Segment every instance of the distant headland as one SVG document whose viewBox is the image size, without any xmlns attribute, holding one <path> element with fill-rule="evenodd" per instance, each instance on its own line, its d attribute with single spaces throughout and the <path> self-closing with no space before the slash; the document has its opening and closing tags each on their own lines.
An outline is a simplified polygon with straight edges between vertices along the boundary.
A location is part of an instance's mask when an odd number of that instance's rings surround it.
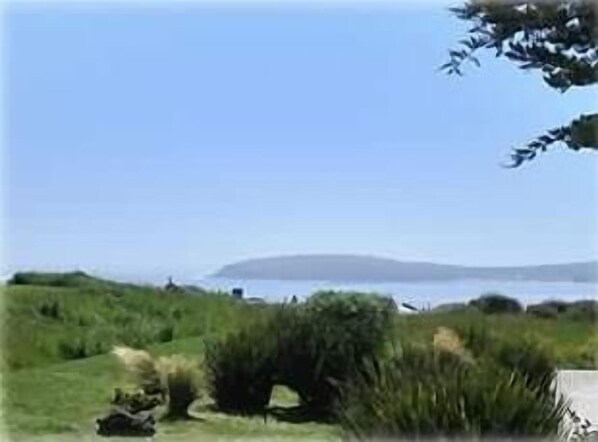
<svg viewBox="0 0 598 442">
<path fill-rule="evenodd" d="M 249 259 L 224 266 L 211 276 L 213 277 L 239 279 L 305 280 L 390 282 L 443 281 L 466 279 L 516 281 L 561 282 L 598 282 L 598 261 L 593 261 L 525 266 L 485 267 L 453 265 L 424 262 L 409 262 L 377 257 L 353 255 L 312 254 Z"/>
</svg>

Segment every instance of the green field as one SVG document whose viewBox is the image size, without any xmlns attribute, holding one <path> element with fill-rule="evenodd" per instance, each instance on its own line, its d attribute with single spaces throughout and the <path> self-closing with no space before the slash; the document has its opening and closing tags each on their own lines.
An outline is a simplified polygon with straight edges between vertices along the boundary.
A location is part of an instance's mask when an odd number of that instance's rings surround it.
<svg viewBox="0 0 598 442">
<path fill-rule="evenodd" d="M 15 440 L 54 435 L 63 440 L 95 440 L 94 419 L 107 411 L 114 388 L 132 386 L 132 382 L 114 356 L 107 353 L 116 343 L 145 348 L 155 355 L 182 354 L 202 360 L 204 340 L 221 336 L 260 316 L 269 307 L 244 304 L 220 293 L 210 293 L 197 290 L 192 294 L 166 292 L 156 288 L 119 284 L 78 275 L 63 279 L 35 279 L 3 288 L 3 350 L 4 416 L 6 428 Z M 526 314 L 500 315 L 484 315 L 472 310 L 464 312 L 396 315 L 396 336 L 398 340 L 429 341 L 437 327 L 463 328 L 482 323 L 495 332 L 516 340 L 529 336 L 538 338 L 557 358 L 559 366 L 570 368 L 592 368 L 596 365 L 597 336 L 593 321 L 566 317 L 542 320 Z M 169 440 L 234 439 L 244 437 L 283 439 L 300 438 L 338 440 L 341 432 L 336 426 L 312 423 L 292 423 L 273 417 L 241 418 L 211 411 L 209 400 L 204 393 L 204 399 L 193 406 L 194 420 L 172 423 L 159 421 L 157 437 Z M 296 399 L 290 390 L 277 389 L 271 405 L 282 406 L 292 405 Z"/>
</svg>

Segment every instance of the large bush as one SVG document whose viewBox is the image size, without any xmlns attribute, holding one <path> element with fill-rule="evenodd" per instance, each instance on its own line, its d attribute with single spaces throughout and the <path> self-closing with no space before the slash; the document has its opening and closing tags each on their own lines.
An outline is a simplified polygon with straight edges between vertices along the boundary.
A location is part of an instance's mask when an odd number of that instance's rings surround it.
<svg viewBox="0 0 598 442">
<path fill-rule="evenodd" d="M 373 295 L 350 292 L 319 292 L 312 296 L 302 308 L 291 309 L 293 313 L 277 326 L 281 330 L 277 377 L 277 382 L 287 386 L 297 392 L 303 404 L 313 413 L 319 417 L 325 417 L 331 414 L 333 406 L 339 395 L 339 386 L 347 382 L 354 374 L 362 369 L 364 361 L 378 353 L 382 348 L 392 329 L 392 317 L 394 310 L 388 299 Z"/>
<path fill-rule="evenodd" d="M 393 316 L 396 311 L 396 305 L 392 299 L 374 294 L 350 292 L 321 291 L 310 297 L 305 305 L 309 319 L 321 325 L 326 324 L 329 330 L 335 332 L 335 339 L 350 342 L 358 353 L 375 351 L 381 346 L 391 330 Z"/>
<path fill-rule="evenodd" d="M 348 381 L 363 365 L 363 361 L 375 355 L 382 347 L 391 330 L 393 309 L 387 298 L 355 293 L 322 292 L 315 295 L 306 303 L 285 306 L 272 314 L 265 314 L 266 318 L 229 336 L 224 340 L 210 344 L 206 355 L 211 394 L 218 407 L 224 410 L 245 413 L 260 412 L 267 406 L 273 385 L 285 385 L 296 392 L 307 412 L 315 418 L 324 418 L 330 416 L 335 402 L 339 396 L 339 386 Z"/>
<path fill-rule="evenodd" d="M 347 437 L 360 439 L 385 438 L 389 439 L 454 437 L 467 438 L 490 437 L 543 437 L 556 435 L 567 405 L 561 400 L 555 401 L 553 396 L 545 395 L 539 386 L 530 386 L 527 378 L 518 371 L 512 371 L 501 366 L 480 361 L 470 361 L 456 353 L 437 348 L 405 346 L 396 357 L 387 360 L 375 359 L 368 365 L 368 370 L 345 388 L 338 413 L 341 425 Z"/>
<path fill-rule="evenodd" d="M 489 314 L 516 313 L 520 313 L 524 311 L 522 305 L 515 299 L 499 294 L 485 294 L 478 298 L 470 301 L 468 305 L 475 307 L 484 313 Z"/>
</svg>

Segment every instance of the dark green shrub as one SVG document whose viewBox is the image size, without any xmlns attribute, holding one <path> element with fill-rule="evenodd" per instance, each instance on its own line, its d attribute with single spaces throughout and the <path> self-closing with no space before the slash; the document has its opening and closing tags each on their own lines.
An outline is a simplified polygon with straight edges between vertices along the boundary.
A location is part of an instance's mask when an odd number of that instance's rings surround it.
<svg viewBox="0 0 598 442">
<path fill-rule="evenodd" d="M 14 274 L 13 275 L 13 276 L 7 280 L 7 284 L 10 285 L 22 285 L 27 284 L 28 281 L 27 274 L 22 272 L 18 272 Z"/>
<path fill-rule="evenodd" d="M 594 322 L 598 321 L 598 301 L 594 300 L 583 300 L 581 301 L 577 301 L 569 304 L 566 314 L 567 317 L 572 319 L 579 320 Z"/>
<path fill-rule="evenodd" d="M 454 437 L 467 438 L 490 437 L 536 437 L 555 436 L 566 409 L 565 403 L 540 394 L 537 389 L 528 386 L 524 377 L 517 373 L 491 364 L 468 363 L 451 354 L 429 348 L 413 348 L 405 348 L 398 357 L 387 360 L 378 359 L 369 363 L 367 371 L 345 387 L 338 411 L 340 423 L 348 438 L 367 439 L 378 438 L 385 439 Z"/>
<path fill-rule="evenodd" d="M 41 305 L 38 310 L 41 315 L 48 318 L 55 319 L 61 319 L 61 310 L 60 305 L 56 300 L 51 302 L 46 302 Z"/>
<path fill-rule="evenodd" d="M 227 336 L 225 339 L 206 343 L 205 362 L 209 394 L 219 409 L 226 412 L 245 414 L 261 413 L 269 403 L 274 381 L 276 348 L 272 339 L 272 331 L 267 328 L 265 323 L 260 323 L 240 330 Z"/>
<path fill-rule="evenodd" d="M 169 342 L 173 340 L 174 338 L 174 326 L 172 325 L 166 325 L 161 328 L 160 329 L 156 337 L 156 341 L 164 343 L 165 342 Z"/>
<path fill-rule="evenodd" d="M 485 314 L 519 313 L 523 312 L 523 307 L 517 300 L 500 294 L 486 294 L 469 302 L 469 305 L 475 307 Z"/>
<path fill-rule="evenodd" d="M 69 338 L 65 338 L 59 341 L 58 346 L 58 352 L 61 357 L 68 360 L 75 359 L 80 359 L 96 355 L 107 353 L 110 348 L 110 343 L 99 336 L 89 335 Z"/>
<path fill-rule="evenodd" d="M 392 329 L 392 316 L 395 310 L 387 298 L 360 293 L 320 292 L 311 297 L 303 306 L 298 306 L 288 309 L 287 314 L 278 316 L 279 324 L 272 327 L 281 331 L 278 337 L 280 343 L 277 376 L 277 382 L 287 386 L 297 392 L 302 402 L 314 416 L 324 418 L 330 416 L 339 394 L 339 385 L 349 381 L 353 374 L 360 371 L 364 361 L 381 350 Z"/>
<path fill-rule="evenodd" d="M 179 307 L 175 307 L 170 310 L 170 315 L 173 320 L 179 320 L 182 318 L 183 314 L 183 313 Z"/>
<path fill-rule="evenodd" d="M 526 314 L 527 313 L 540 318 L 547 318 L 551 319 L 556 317 L 561 314 L 566 313 L 570 305 L 567 302 L 555 300 L 535 304 L 529 305 L 526 310 Z"/>
<path fill-rule="evenodd" d="M 93 324 L 93 321 L 89 316 L 80 314 L 81 315 L 77 315 L 75 320 L 74 321 L 77 325 L 81 327 L 85 327 L 89 326 Z"/>
<path fill-rule="evenodd" d="M 87 346 L 85 340 L 78 338 L 75 339 L 63 340 L 59 342 L 58 346 L 58 350 L 61 357 L 68 360 L 77 359 L 81 359 L 90 356 L 88 352 Z"/>
<path fill-rule="evenodd" d="M 31 272 L 17 272 L 6 282 L 10 285 L 32 285 L 41 286 L 64 287 L 76 287 L 84 285 L 88 285 L 95 282 L 100 282 L 100 280 L 94 278 L 81 271 L 73 271 L 75 272 L 59 273 Z"/>
<path fill-rule="evenodd" d="M 394 310 L 386 298 L 363 294 L 323 292 L 315 295 L 305 303 L 286 306 L 274 312 L 270 309 L 256 310 L 265 320 L 232 335 L 226 340 L 208 346 L 207 363 L 212 396 L 219 408 L 244 413 L 261 411 L 268 402 L 273 385 L 284 385 L 295 391 L 309 414 L 315 418 L 325 418 L 332 415 L 334 405 L 339 396 L 339 386 L 349 381 L 352 376 L 362 368 L 364 360 L 377 354 L 383 347 L 392 329 L 392 317 Z"/>
<path fill-rule="evenodd" d="M 388 336 L 392 323 L 392 319 L 396 309 L 396 305 L 392 299 L 373 294 L 353 292 L 344 292 L 325 291 L 318 292 L 308 299 L 305 305 L 306 311 L 310 318 L 321 323 L 325 323 L 334 327 L 334 331 L 338 334 L 337 339 L 350 341 L 358 349 L 364 351 L 379 348 L 383 342 L 383 338 Z"/>
<path fill-rule="evenodd" d="M 526 308 L 526 313 L 539 318 L 549 319 L 553 319 L 558 316 L 559 312 L 554 306 L 541 304 L 531 305 Z"/>
<path fill-rule="evenodd" d="M 554 309 L 558 313 L 565 313 L 568 309 L 570 305 L 570 304 L 564 301 L 554 300 L 550 300 L 552 301 L 546 301 L 536 305 L 539 305 L 549 307 Z"/>
</svg>

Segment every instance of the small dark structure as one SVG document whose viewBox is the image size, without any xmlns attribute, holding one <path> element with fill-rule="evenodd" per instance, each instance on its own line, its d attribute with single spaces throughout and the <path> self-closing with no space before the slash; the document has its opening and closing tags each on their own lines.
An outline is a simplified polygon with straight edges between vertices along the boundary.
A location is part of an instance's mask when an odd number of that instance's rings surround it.
<svg viewBox="0 0 598 442">
<path fill-rule="evenodd" d="M 171 278 L 169 275 L 168 280 L 168 281 L 164 288 L 165 291 L 176 292 L 181 291 L 181 288 L 173 282 L 172 276 Z"/>
<path fill-rule="evenodd" d="M 231 293 L 232 293 L 233 298 L 241 300 L 243 297 L 244 292 L 242 288 L 240 288 L 236 287 L 238 288 L 233 288 Z"/>
<path fill-rule="evenodd" d="M 298 302 L 298 297 L 297 299 L 296 295 L 293 295 L 290 302 L 292 304 L 297 304 Z"/>
</svg>

